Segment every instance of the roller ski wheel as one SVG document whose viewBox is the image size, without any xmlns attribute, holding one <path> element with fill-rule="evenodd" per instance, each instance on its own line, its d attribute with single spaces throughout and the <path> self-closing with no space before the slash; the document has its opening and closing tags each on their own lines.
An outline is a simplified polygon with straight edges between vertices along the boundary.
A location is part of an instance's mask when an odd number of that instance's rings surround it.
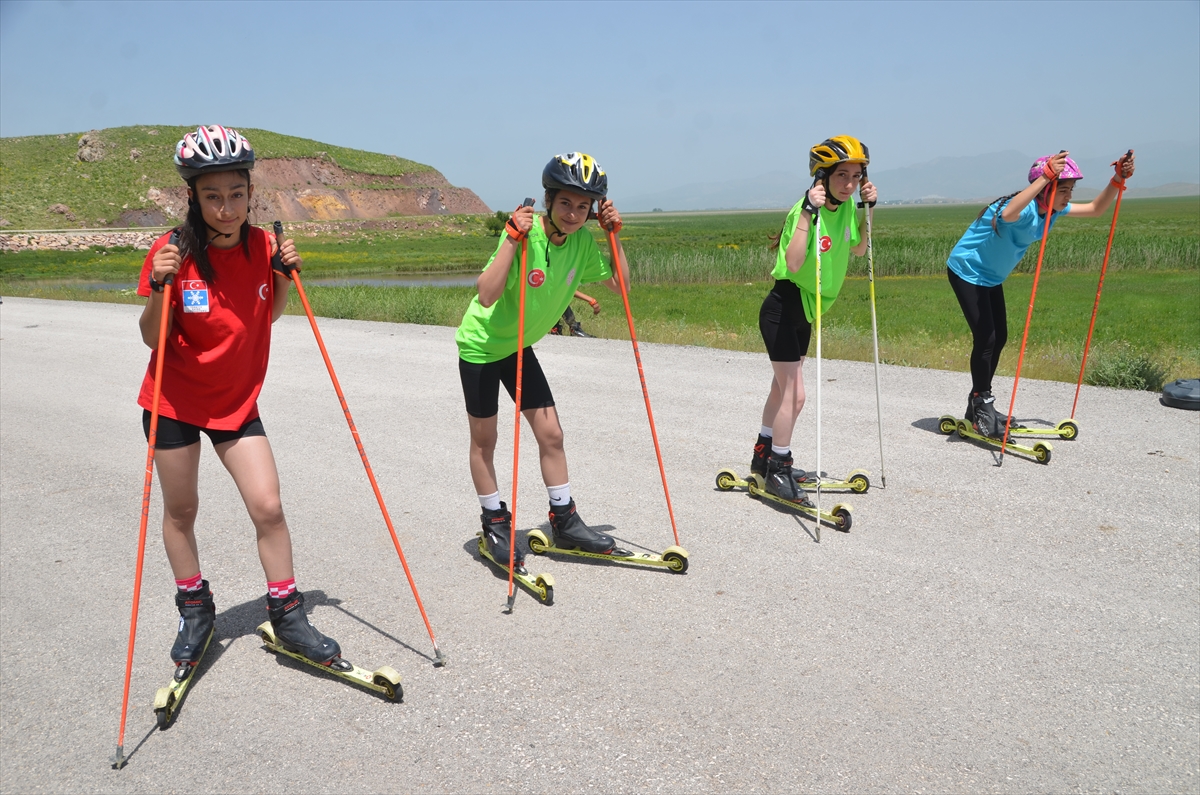
<svg viewBox="0 0 1200 795">
<path fill-rule="evenodd" d="M 721 469 L 716 476 L 716 486 L 719 491 L 728 491 L 737 488 L 746 488 L 748 485 L 747 481 L 741 479 L 733 469 Z"/>
<path fill-rule="evenodd" d="M 201 648 L 198 657 L 194 663 L 177 663 L 171 682 L 167 687 L 159 688 L 156 692 L 153 704 L 157 728 L 164 731 L 171 726 L 193 680 L 197 668 L 215 633 L 211 628 Z"/>
<path fill-rule="evenodd" d="M 567 549 L 556 546 L 542 530 L 530 530 L 527 537 L 530 551 L 537 555 L 559 555 L 580 557 L 628 565 L 641 565 L 666 568 L 673 573 L 686 573 L 689 565 L 687 551 L 681 547 L 675 546 L 669 547 L 660 554 L 654 553 L 635 553 L 617 549 L 609 553 L 597 553 L 574 549 Z"/>
<path fill-rule="evenodd" d="M 1047 442 L 1038 441 L 1031 446 L 1023 445 L 1015 442 L 1010 439 L 1008 443 L 1004 445 L 1006 452 L 1014 453 L 1029 457 L 1042 464 L 1048 464 L 1052 456 L 1052 446 Z M 957 424 L 955 429 L 960 438 L 975 440 L 999 449 L 1003 445 L 1000 439 L 984 436 L 976 432 L 966 420 L 954 420 Z M 944 422 L 949 418 L 943 417 L 940 422 Z"/>
<path fill-rule="evenodd" d="M 852 524 L 852 506 L 847 503 L 838 503 L 829 511 L 818 511 L 811 503 L 803 504 L 780 498 L 766 490 L 765 483 L 761 477 L 756 475 L 749 483 L 749 491 L 751 496 L 778 504 L 819 520 L 824 523 L 839 530 L 848 531 Z"/>
<path fill-rule="evenodd" d="M 551 606 L 554 602 L 554 589 L 555 581 L 552 575 L 543 573 L 531 577 L 523 567 L 519 570 L 512 573 L 514 581 L 530 592 L 546 606 Z M 492 555 L 482 531 L 477 536 L 480 556 L 500 569 L 507 575 L 509 570 L 506 559 L 502 562 L 496 560 Z"/>
<path fill-rule="evenodd" d="M 380 694 L 390 701 L 399 702 L 403 701 L 403 691 L 399 674 L 389 666 L 383 666 L 373 672 L 362 668 L 339 656 L 327 663 L 318 662 L 290 650 L 283 645 L 270 621 L 266 621 L 256 629 L 267 650 L 291 658 L 334 675 L 343 680 Z"/>
</svg>

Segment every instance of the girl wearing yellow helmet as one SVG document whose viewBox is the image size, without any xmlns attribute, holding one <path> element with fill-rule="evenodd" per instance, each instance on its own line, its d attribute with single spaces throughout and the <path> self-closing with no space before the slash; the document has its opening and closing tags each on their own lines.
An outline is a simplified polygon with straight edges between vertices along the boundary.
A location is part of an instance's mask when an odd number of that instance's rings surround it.
<svg viewBox="0 0 1200 795">
<path fill-rule="evenodd" d="M 815 183 L 789 212 L 779 236 L 771 241 L 778 256 L 772 274 L 776 281 L 762 305 L 758 324 L 773 368 L 773 377 L 751 463 L 752 472 L 766 477 L 766 491 L 778 497 L 805 505 L 809 504 L 796 483 L 805 473 L 792 471 L 791 436 L 805 400 L 802 366 L 808 349 L 815 309 L 815 268 L 816 246 L 820 244 L 822 272 L 821 291 L 823 314 L 835 302 L 844 281 L 850 253 L 860 257 L 866 253 L 865 216 L 859 217 L 851 198 L 858 189 L 865 204 L 873 206 L 877 199 L 876 187 L 867 180 L 868 149 L 852 136 L 836 136 L 810 149 L 810 171 Z M 819 215 L 821 236 L 812 235 L 814 215 Z"/>
</svg>

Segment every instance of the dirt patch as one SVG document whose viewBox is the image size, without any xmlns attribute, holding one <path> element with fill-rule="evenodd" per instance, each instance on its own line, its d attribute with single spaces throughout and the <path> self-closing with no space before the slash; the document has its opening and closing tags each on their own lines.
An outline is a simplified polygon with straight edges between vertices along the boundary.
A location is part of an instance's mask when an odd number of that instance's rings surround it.
<svg viewBox="0 0 1200 795">
<path fill-rule="evenodd" d="M 118 228 L 141 227 L 156 227 L 167 226 L 174 222 L 174 216 L 170 219 L 159 209 L 148 209 L 143 208 L 123 211 L 114 222 L 113 226 Z"/>
</svg>

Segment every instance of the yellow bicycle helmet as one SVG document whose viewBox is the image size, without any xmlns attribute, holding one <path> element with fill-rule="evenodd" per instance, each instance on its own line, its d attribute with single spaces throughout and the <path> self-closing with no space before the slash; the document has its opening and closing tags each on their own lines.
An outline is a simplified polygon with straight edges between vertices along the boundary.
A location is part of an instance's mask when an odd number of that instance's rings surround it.
<svg viewBox="0 0 1200 795">
<path fill-rule="evenodd" d="M 842 135 L 830 138 L 811 148 L 809 153 L 810 175 L 819 178 L 825 178 L 839 163 L 860 163 L 865 167 L 870 161 L 868 148 L 855 137 Z"/>
</svg>

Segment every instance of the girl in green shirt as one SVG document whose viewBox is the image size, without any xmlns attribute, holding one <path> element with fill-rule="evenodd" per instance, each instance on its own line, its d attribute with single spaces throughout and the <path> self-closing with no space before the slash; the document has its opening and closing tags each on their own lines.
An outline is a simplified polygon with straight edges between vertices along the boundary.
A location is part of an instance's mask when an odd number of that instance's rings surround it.
<svg viewBox="0 0 1200 795">
<path fill-rule="evenodd" d="M 494 464 L 500 383 L 515 398 L 520 285 L 519 248 L 525 245 L 527 266 L 522 387 L 522 411 L 538 442 L 542 476 L 550 499 L 550 522 L 556 547 L 608 554 L 629 554 L 616 549 L 613 537 L 589 529 L 579 516 L 571 495 L 561 427 L 550 388 L 532 347 L 558 322 L 580 284 L 600 282 L 618 294 L 621 290 L 612 270 L 618 262 L 628 286 L 628 266 L 618 238 L 611 265 L 603 259 L 596 241 L 583 225 L 596 216 L 605 227 L 619 231 L 622 219 L 612 202 L 606 198 L 607 176 L 589 155 L 575 152 L 554 157 L 542 172 L 546 214 L 536 218 L 532 207 L 518 207 L 508 222 L 505 235 L 477 281 L 477 291 L 456 334 L 460 373 L 470 426 L 470 469 L 481 507 L 484 538 L 495 560 L 508 561 L 512 515 L 500 498 Z M 513 550 L 517 573 L 525 573 L 522 551 Z"/>
<path fill-rule="evenodd" d="M 792 471 L 791 436 L 805 400 L 802 366 L 809 346 L 816 294 L 815 262 L 817 239 L 811 233 L 814 211 L 819 211 L 822 276 L 821 285 L 822 311 L 826 313 L 837 297 L 845 277 L 850 253 L 860 257 L 866 253 L 865 216 L 859 219 L 851 199 L 856 188 L 866 204 L 874 206 L 878 194 L 865 175 L 869 159 L 868 148 L 852 136 L 836 136 L 810 149 L 810 173 L 814 178 L 813 185 L 789 213 L 779 236 L 771 246 L 779 252 L 773 273 L 775 284 L 763 303 L 758 323 L 773 369 L 773 380 L 762 415 L 760 434 L 755 444 L 750 470 L 765 477 L 767 491 L 775 496 L 802 504 L 809 504 L 795 481 L 805 473 Z"/>
</svg>

